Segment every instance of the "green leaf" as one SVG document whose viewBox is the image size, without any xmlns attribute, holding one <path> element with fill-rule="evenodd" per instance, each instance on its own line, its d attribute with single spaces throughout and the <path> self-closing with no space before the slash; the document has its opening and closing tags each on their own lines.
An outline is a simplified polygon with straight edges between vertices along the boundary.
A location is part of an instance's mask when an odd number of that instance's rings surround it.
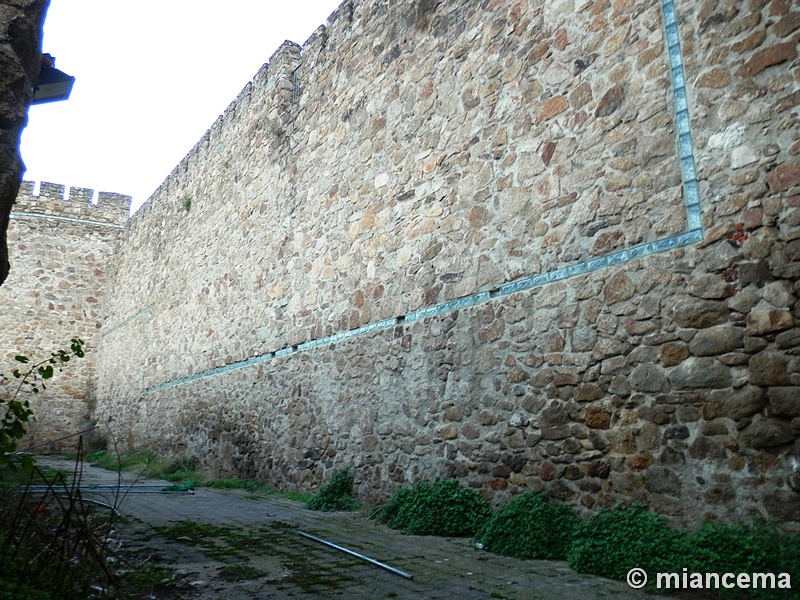
<svg viewBox="0 0 800 600">
<path fill-rule="evenodd" d="M 8 433 L 11 437 L 19 439 L 23 437 L 25 433 L 25 429 L 21 422 L 16 421 L 7 429 Z"/>
<path fill-rule="evenodd" d="M 21 363 L 26 364 L 30 362 L 29 358 L 23 355 L 18 355 L 14 357 L 15 360 Z"/>
<path fill-rule="evenodd" d="M 52 364 L 45 367 L 39 367 L 39 373 L 43 379 L 48 379 L 53 377 L 54 371 Z"/>
</svg>

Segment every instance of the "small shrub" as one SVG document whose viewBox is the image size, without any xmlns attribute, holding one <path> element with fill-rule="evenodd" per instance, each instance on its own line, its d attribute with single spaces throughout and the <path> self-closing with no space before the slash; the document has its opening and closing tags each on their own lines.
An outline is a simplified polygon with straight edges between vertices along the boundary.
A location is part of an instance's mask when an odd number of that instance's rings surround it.
<svg viewBox="0 0 800 600">
<path fill-rule="evenodd" d="M 103 451 L 108 449 L 108 438 L 104 435 L 100 433 L 99 434 L 96 429 L 87 434 L 84 439 L 85 448 L 88 454 L 92 454 L 99 451 Z"/>
<path fill-rule="evenodd" d="M 786 533 L 784 534 L 777 534 L 773 542 L 770 546 L 769 562 L 771 566 L 774 565 L 775 572 L 781 572 L 790 573 L 796 578 L 800 572 L 800 533 Z M 796 594 L 800 597 L 800 592 Z"/>
<path fill-rule="evenodd" d="M 0 468 L 21 466 L 29 471 L 33 469 L 34 461 L 30 456 L 16 454 L 17 442 L 25 435 L 28 422 L 33 419 L 33 412 L 27 399 L 18 399 L 23 391 L 37 394 L 47 389 L 47 382 L 73 358 L 81 358 L 85 357 L 84 340 L 72 337 L 69 351 L 61 349 L 52 352 L 49 358 L 33 363 L 30 357 L 23 355 L 14 356 L 15 362 L 28 367 L 16 368 L 11 371 L 13 380 L 0 372 Z"/>
<path fill-rule="evenodd" d="M 630 569 L 638 567 L 649 573 L 662 572 L 681 572 L 685 566 L 688 549 L 684 533 L 672 528 L 664 517 L 649 512 L 641 505 L 635 504 L 629 507 L 620 507 L 597 514 L 577 526 L 574 532 L 574 540 L 567 557 L 570 566 L 579 573 L 588 573 L 622 580 Z"/>
<path fill-rule="evenodd" d="M 688 542 L 691 549 L 689 558 L 692 565 L 691 571 L 728 572 L 759 572 L 764 570 L 768 559 L 768 553 L 765 545 L 764 532 L 759 532 L 743 523 L 736 525 L 728 525 L 712 521 L 705 523 L 688 537 Z"/>
<path fill-rule="evenodd" d="M 800 534 L 781 534 L 774 528 L 764 523 L 741 523 L 734 525 L 728 525 L 716 522 L 706 522 L 689 536 L 687 540 L 689 550 L 687 567 L 689 572 L 708 573 L 772 573 L 777 576 L 781 573 L 800 574 Z M 760 598 L 778 598 L 787 597 L 785 590 L 753 589 L 749 595 Z M 724 598 L 734 598 L 740 596 L 742 591 L 718 589 L 715 594 Z"/>
<path fill-rule="evenodd" d="M 197 468 L 195 461 L 190 458 L 181 456 L 177 457 L 174 457 L 166 461 L 162 468 L 162 474 L 189 473 L 195 472 Z"/>
<path fill-rule="evenodd" d="M 580 521 L 568 505 L 548 502 L 545 494 L 538 492 L 532 492 L 517 497 L 495 511 L 477 536 L 487 551 L 519 558 L 532 559 L 564 560 L 572 542 L 573 533 Z"/>
<path fill-rule="evenodd" d="M 488 503 L 474 490 L 461 487 L 456 480 L 438 480 L 432 485 L 426 481 L 419 482 L 410 488 L 400 490 L 393 495 L 376 515 L 377 519 L 396 529 L 418 535 L 433 535 L 459 537 L 473 535 L 484 524 L 490 513 Z"/>
<path fill-rule="evenodd" d="M 310 510 L 327 511 L 352 510 L 357 508 L 358 504 L 352 497 L 353 477 L 348 469 L 343 469 L 335 472 L 331 479 L 321 488 L 317 494 L 308 501 L 307 506 Z"/>
</svg>

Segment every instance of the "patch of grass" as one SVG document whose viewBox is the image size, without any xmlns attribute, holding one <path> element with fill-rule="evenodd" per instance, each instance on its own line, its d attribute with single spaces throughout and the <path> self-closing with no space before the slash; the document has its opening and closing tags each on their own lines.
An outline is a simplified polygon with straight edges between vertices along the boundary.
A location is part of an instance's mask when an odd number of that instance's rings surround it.
<svg viewBox="0 0 800 600">
<path fill-rule="evenodd" d="M 228 489 L 243 490 L 254 493 L 284 498 L 295 501 L 306 503 L 313 497 L 309 494 L 290 491 L 281 491 L 260 481 L 235 478 L 215 479 L 197 471 L 193 460 L 185 458 L 162 459 L 153 452 L 145 449 L 135 449 L 117 453 L 112 451 L 100 450 L 88 456 L 87 461 L 94 466 L 114 471 L 132 471 L 140 473 L 145 477 L 162 479 L 177 484 L 192 482 L 196 488 Z"/>
<path fill-rule="evenodd" d="M 273 488 L 269 495 L 272 495 L 299 502 L 306 504 L 312 499 L 312 495 L 306 493 L 290 491 L 280 491 Z"/>
<path fill-rule="evenodd" d="M 208 479 L 202 482 L 202 486 L 217 489 L 235 489 L 256 492 L 270 492 L 274 489 L 257 481 L 241 479 L 230 478 L 228 479 Z"/>
<path fill-rule="evenodd" d="M 355 581 L 347 572 L 348 567 L 361 562 L 335 556 L 335 565 L 320 564 L 319 555 L 330 557 L 326 552 L 307 542 L 297 534 L 296 526 L 281 522 L 273 522 L 256 528 L 242 529 L 237 527 L 203 524 L 191 521 L 185 521 L 165 527 L 155 527 L 156 531 L 167 538 L 180 543 L 196 546 L 209 558 L 225 563 L 220 569 L 220 575 L 230 580 L 252 579 L 267 575 L 249 563 L 252 556 L 267 555 L 278 557 L 283 567 L 290 572 L 275 585 L 281 590 L 299 587 L 303 592 L 328 597 L 338 589 Z"/>
<path fill-rule="evenodd" d="M 402 489 L 395 493 L 375 515 L 377 519 L 396 529 L 417 535 L 433 535 L 458 537 L 473 535 L 484 523 L 491 513 L 488 503 L 474 490 L 461 487 L 456 480 L 438 480 L 432 485 L 426 481 L 419 482 L 410 488 Z"/>
<path fill-rule="evenodd" d="M 172 571 L 166 568 L 160 566 L 156 563 L 147 562 L 129 570 L 119 572 L 121 587 L 126 590 L 131 597 L 139 597 L 146 594 L 146 597 L 160 597 L 160 591 L 176 586 Z"/>
<path fill-rule="evenodd" d="M 11 468 L 7 468 L 0 470 L 0 488 L 16 488 L 21 486 L 34 485 L 51 485 L 59 487 L 63 486 L 69 479 L 71 472 L 57 469 L 39 468 L 38 466 L 35 470 L 29 471 L 23 469 Z"/>
<path fill-rule="evenodd" d="M 194 521 L 188 520 L 179 522 L 173 525 L 157 527 L 154 529 L 161 535 L 169 539 L 180 541 L 187 541 L 193 544 L 202 544 L 211 538 L 223 537 L 228 532 L 230 528 L 206 524 L 198 523 Z"/>
<path fill-rule="evenodd" d="M 494 512 L 477 536 L 487 551 L 525 559 L 564 560 L 572 543 L 573 532 L 581 521 L 568 505 L 548 501 L 546 495 L 538 491 L 522 495 L 512 500 Z"/>
<path fill-rule="evenodd" d="M 360 506 L 352 496 L 353 480 L 353 476 L 348 469 L 343 469 L 335 472 L 331 478 L 319 491 L 315 496 L 308 501 L 307 506 L 310 510 L 327 511 L 338 511 L 355 510 Z"/>
<path fill-rule="evenodd" d="M 227 581 L 238 581 L 256 579 L 266 576 L 266 572 L 256 569 L 248 564 L 242 563 L 237 563 L 235 564 L 225 565 L 219 568 L 219 576 Z"/>
<path fill-rule="evenodd" d="M 192 521 L 184 521 L 173 525 L 153 528 L 161 535 L 176 542 L 199 547 L 209 557 L 224 563 L 247 562 L 249 555 L 246 544 L 248 538 L 243 532 L 233 527 L 203 524 Z"/>
<path fill-rule="evenodd" d="M 89 455 L 86 460 L 94 466 L 115 471 L 119 470 L 126 471 L 134 470 L 141 471 L 144 475 L 153 476 L 152 473 L 161 472 L 161 465 L 153 451 L 140 449 L 124 451 L 119 453 L 107 450 L 99 450 Z"/>
</svg>

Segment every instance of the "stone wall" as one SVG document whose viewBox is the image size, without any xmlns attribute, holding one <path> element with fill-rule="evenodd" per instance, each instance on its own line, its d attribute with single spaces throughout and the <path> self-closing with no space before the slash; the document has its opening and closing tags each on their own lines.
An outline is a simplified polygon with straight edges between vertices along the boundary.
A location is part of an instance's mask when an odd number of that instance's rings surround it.
<svg viewBox="0 0 800 600">
<path fill-rule="evenodd" d="M 80 431 L 88 422 L 94 403 L 93 382 L 102 317 L 101 313 L 107 280 L 107 267 L 129 211 L 130 197 L 100 191 L 95 205 L 91 203 L 95 192 L 91 189 L 71 188 L 65 197 L 65 186 L 41 182 L 39 193 L 34 195 L 34 182 L 23 182 L 11 215 L 8 235 L 12 272 L 0 291 L 0 371 L 8 376 L 15 366 L 14 356 L 22 354 L 41 361 L 59 348 L 69 350 L 71 338 L 77 337 L 86 341 L 86 357 L 70 364 L 47 383 L 47 390 L 36 396 L 30 395 L 36 419 L 23 445 L 31 445 Z M 74 448 L 75 439 L 64 442 L 61 447 Z"/>
<path fill-rule="evenodd" d="M 730 520 L 755 513 L 794 523 L 800 514 L 798 442 L 800 427 L 797 297 L 799 214 L 797 14 L 785 0 L 729 4 L 623 0 L 599 2 L 500 0 L 464 3 L 355 1 L 346 1 L 303 46 L 285 43 L 127 226 L 115 262 L 98 365 L 98 415 L 121 441 L 189 455 L 220 473 L 257 476 L 281 485 L 312 489 L 339 467 L 353 466 L 361 495 L 377 498 L 420 478 L 455 475 L 499 501 L 528 489 L 544 489 L 587 509 L 635 498 L 688 524 L 710 515 Z"/>
</svg>

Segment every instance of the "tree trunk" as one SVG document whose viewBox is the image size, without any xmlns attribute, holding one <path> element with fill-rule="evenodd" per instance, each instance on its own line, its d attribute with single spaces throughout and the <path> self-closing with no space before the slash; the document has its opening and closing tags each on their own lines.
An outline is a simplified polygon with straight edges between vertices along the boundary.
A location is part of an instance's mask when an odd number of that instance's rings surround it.
<svg viewBox="0 0 800 600">
<path fill-rule="evenodd" d="M 19 153 L 20 134 L 27 121 L 27 115 L 33 94 L 33 88 L 41 66 L 42 27 L 49 0 L 0 0 L 0 286 L 6 280 L 9 270 L 7 239 L 10 212 L 18 193 L 24 166 Z"/>
</svg>

